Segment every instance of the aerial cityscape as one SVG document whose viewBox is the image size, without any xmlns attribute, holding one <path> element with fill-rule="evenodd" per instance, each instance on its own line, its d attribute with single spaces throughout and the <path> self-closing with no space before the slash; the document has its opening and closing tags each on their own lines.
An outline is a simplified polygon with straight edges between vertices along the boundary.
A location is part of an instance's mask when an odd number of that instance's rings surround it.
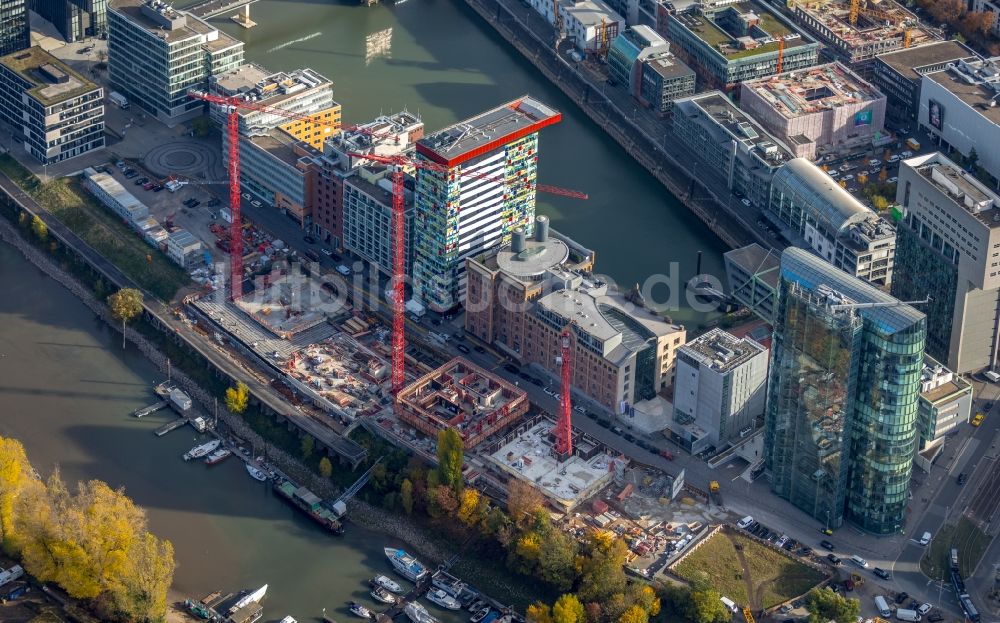
<svg viewBox="0 0 1000 623">
<path fill-rule="evenodd" d="M 1 0 L 0 5 L 0 400 L 0 622 L 452 623 L 981 623 L 1000 614 L 1000 240 L 1000 2 L 985 0 Z"/>
</svg>

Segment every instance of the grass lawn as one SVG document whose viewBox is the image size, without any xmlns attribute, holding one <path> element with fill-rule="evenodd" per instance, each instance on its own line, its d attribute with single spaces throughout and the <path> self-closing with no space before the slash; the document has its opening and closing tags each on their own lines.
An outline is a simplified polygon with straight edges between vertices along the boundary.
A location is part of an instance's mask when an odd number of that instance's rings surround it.
<svg viewBox="0 0 1000 623">
<path fill-rule="evenodd" d="M 740 534 L 720 532 L 688 556 L 674 570 L 682 577 L 690 580 L 704 575 L 721 594 L 732 599 L 741 606 L 750 603 L 753 610 L 771 607 L 803 594 L 826 578 L 824 574 L 774 549 L 763 545 Z"/>
<path fill-rule="evenodd" d="M 117 266 L 121 271 L 162 300 L 170 301 L 179 288 L 189 283 L 188 275 L 159 251 L 151 247 L 117 216 L 98 202 L 84 189 L 80 178 L 61 178 L 43 184 L 7 153 L 0 157 L 0 169 L 64 224 L 103 256 Z"/>
<path fill-rule="evenodd" d="M 946 525 L 936 534 L 921 561 L 921 570 L 929 577 L 936 579 L 947 579 L 950 565 L 950 552 L 953 547 L 959 550 L 959 561 L 960 571 L 963 577 L 970 577 L 974 569 L 990 542 L 990 538 L 980 530 L 966 517 L 962 517 L 956 525 Z"/>
</svg>

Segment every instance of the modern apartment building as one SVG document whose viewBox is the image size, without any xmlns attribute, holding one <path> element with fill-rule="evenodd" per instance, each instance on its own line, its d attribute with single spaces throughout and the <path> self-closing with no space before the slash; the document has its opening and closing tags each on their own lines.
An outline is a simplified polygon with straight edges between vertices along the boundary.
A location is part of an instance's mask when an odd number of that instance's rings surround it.
<svg viewBox="0 0 1000 623">
<path fill-rule="evenodd" d="M 525 358 L 527 316 L 533 302 L 545 294 L 561 288 L 576 275 L 586 275 L 593 270 L 595 254 L 567 237 L 549 229 L 548 217 L 536 216 L 533 236 L 528 237 L 522 227 L 514 231 L 510 245 L 467 258 L 467 282 L 466 295 L 462 302 L 465 312 L 465 330 L 513 358 L 523 363 Z"/>
<path fill-rule="evenodd" d="M 218 75 L 209 76 L 209 89 L 211 93 L 227 97 L 242 96 L 246 102 L 275 108 L 298 115 L 308 115 L 309 120 L 291 119 L 287 116 L 246 108 L 237 109 L 240 133 L 245 136 L 267 135 L 273 129 L 280 129 L 297 139 L 305 142 L 315 149 L 322 150 L 324 141 L 337 135 L 341 121 L 341 106 L 333 98 L 333 85 L 331 81 L 312 69 L 304 68 L 286 72 L 271 72 L 256 64 L 245 64 Z M 210 116 L 220 127 L 226 123 L 226 111 L 220 106 L 210 105 Z M 226 154 L 225 136 L 223 132 L 223 154 Z"/>
<path fill-rule="evenodd" d="M 690 150 L 705 160 L 715 174 L 723 177 L 730 190 L 747 198 L 756 206 L 762 207 L 768 205 L 772 177 L 793 156 L 790 149 L 737 107 L 721 91 L 709 91 L 674 101 L 673 135 Z"/>
<path fill-rule="evenodd" d="M 673 42 L 672 51 L 697 71 L 700 84 L 728 92 L 741 82 L 773 75 L 778 71 L 779 41 L 784 41 L 781 66 L 786 72 L 815 65 L 818 59 L 819 44 L 765 4 L 753 0 L 731 1 L 701 0 L 667 16 L 667 37 Z"/>
<path fill-rule="evenodd" d="M 522 347 L 524 361 L 536 364 L 558 379 L 561 368 L 557 359 L 561 353 L 561 333 L 568 326 L 572 328 L 572 387 L 615 414 L 627 413 L 636 402 L 652 399 L 672 383 L 677 349 L 686 341 L 686 331 L 683 326 L 673 324 L 660 315 L 636 303 L 634 299 L 609 292 L 608 285 L 589 276 L 568 274 L 563 288 L 540 296 L 527 314 L 525 326 L 525 339 Z"/>
<path fill-rule="evenodd" d="M 416 141 L 423 137 L 424 127 L 422 120 L 416 115 L 405 111 L 386 116 L 382 116 L 349 130 L 342 131 L 324 143 L 324 154 L 320 161 L 320 171 L 315 180 L 313 198 L 314 220 L 314 233 L 334 248 L 341 248 L 344 244 L 344 181 L 361 167 L 371 165 L 373 161 L 349 154 L 371 154 L 385 156 L 412 154 Z M 412 249 L 408 254 L 408 266 L 412 261 Z M 413 188 L 412 180 L 408 180 L 409 191 Z"/>
<path fill-rule="evenodd" d="M 896 198 L 905 214 L 898 227 L 896 273 L 892 288 L 893 295 L 904 300 L 930 299 L 922 308 L 928 315 L 927 352 L 954 372 L 963 373 L 995 368 L 999 356 L 997 337 L 1000 333 L 1000 196 L 939 152 L 905 160 L 900 165 Z"/>
<path fill-rule="evenodd" d="M 393 275 L 394 242 L 395 238 L 392 223 L 393 198 L 392 193 L 392 172 L 384 165 L 371 164 L 354 169 L 354 174 L 343 179 L 343 247 L 375 266 L 388 277 Z M 414 208 L 412 190 L 406 188 L 404 206 L 404 254 L 406 275 L 412 275 L 412 245 Z M 409 185 L 413 186 L 413 179 L 408 177 Z"/>
<path fill-rule="evenodd" d="M 107 11 L 109 37 L 108 46 L 108 61 L 110 81 L 113 87 L 127 96 L 130 102 L 139 105 L 170 126 L 199 115 L 204 108 L 204 102 L 187 97 L 188 90 L 204 90 L 208 88 L 209 77 L 227 72 L 243 64 L 244 59 L 243 44 L 191 14 L 174 9 L 161 0 L 110 0 Z"/>
<path fill-rule="evenodd" d="M 54 25 L 67 42 L 73 42 L 80 41 L 86 38 L 99 36 L 107 32 L 107 26 L 106 17 L 108 0 L 30 0 L 30 9 Z"/>
<path fill-rule="evenodd" d="M 44 164 L 59 162 L 105 146 L 104 125 L 103 89 L 79 74 L 41 48 L 36 46 L 0 57 L 0 116 L 16 130 L 24 150 Z"/>
<path fill-rule="evenodd" d="M 2 0 L 0 4 L 0 55 L 6 55 L 30 47 L 30 29 L 27 0 Z"/>
<path fill-rule="evenodd" d="M 1000 181 L 1000 109 L 996 105 L 1000 90 L 1000 57 L 977 61 L 962 60 L 948 64 L 944 70 L 928 73 L 923 76 L 920 92 L 920 102 L 917 120 L 919 126 L 936 139 L 936 144 L 945 153 L 958 152 L 961 156 L 971 157 L 974 151 L 976 163 L 994 178 Z"/>
<path fill-rule="evenodd" d="M 434 168 L 420 168 L 417 172 L 414 264 L 415 294 L 434 311 L 446 311 L 458 305 L 465 295 L 465 259 L 509 243 L 514 229 L 524 227 L 530 232 L 534 225 L 535 198 L 540 129 L 560 121 L 561 113 L 526 95 L 420 139 L 416 144 L 417 157 Z"/>
<path fill-rule="evenodd" d="M 699 452 L 710 446 L 720 448 L 752 432 L 757 426 L 757 418 L 764 413 L 767 381 L 768 349 L 748 337 L 738 338 L 723 330 L 716 328 L 681 346 L 677 353 L 673 398 L 674 404 L 674 420 L 682 425 L 691 424 L 706 434 L 698 439 L 690 439 L 690 452 Z"/>
<path fill-rule="evenodd" d="M 613 80 L 631 93 L 639 102 L 661 114 L 669 112 L 675 99 L 695 93 L 695 72 L 669 52 L 669 44 L 650 27 L 641 25 L 628 28 L 612 42 L 607 58 L 609 71 Z"/>
<path fill-rule="evenodd" d="M 557 6 L 562 23 L 563 36 L 574 44 L 577 49 L 584 54 L 596 52 L 603 46 L 609 45 L 619 33 L 625 30 L 625 19 L 602 0 L 530 0 L 526 0 L 528 4 L 551 25 L 555 25 L 555 8 Z"/>
<path fill-rule="evenodd" d="M 899 123 L 909 123 L 917 118 L 920 101 L 920 89 L 923 75 L 942 70 L 949 64 L 963 59 L 969 61 L 977 60 L 976 54 L 962 43 L 954 40 L 932 42 L 921 46 L 878 55 L 875 59 L 871 81 L 887 98 L 887 116 Z"/>
<path fill-rule="evenodd" d="M 929 356 L 925 356 L 925 362 L 921 377 L 921 390 L 919 402 L 918 421 L 919 443 L 917 452 L 924 452 L 943 445 L 948 434 L 954 431 L 961 424 L 969 421 L 973 399 L 973 387 L 967 380 L 951 371 Z"/>
<path fill-rule="evenodd" d="M 927 319 L 924 315 L 872 286 L 837 269 L 809 251 L 792 247 L 783 251 L 773 340 L 765 428 L 765 461 L 773 491 L 831 529 L 841 526 L 845 520 L 869 532 L 886 535 L 900 532 L 906 520 L 911 475 L 918 436 L 918 406 Z"/>
<path fill-rule="evenodd" d="M 894 226 L 856 199 L 820 168 L 803 158 L 797 158 L 790 161 L 774 176 L 768 210 L 772 218 L 791 230 L 801 238 L 800 243 L 840 270 L 878 286 L 887 286 L 892 283 L 896 238 Z"/>
<path fill-rule="evenodd" d="M 761 79 L 744 82 L 741 86 L 740 107 L 764 127 L 783 140 L 796 156 L 813 160 L 824 154 L 844 154 L 859 150 L 872 149 L 874 141 L 882 138 L 885 118 L 886 97 L 869 83 L 839 63 L 830 63 Z"/>
<path fill-rule="evenodd" d="M 869 75 L 873 61 L 878 55 L 903 49 L 915 48 L 940 39 L 936 35 L 922 26 L 918 17 L 893 0 L 828 0 L 823 2 L 795 2 L 790 8 L 795 21 L 817 35 L 827 46 L 829 53 L 845 64 L 865 76 Z"/>
</svg>

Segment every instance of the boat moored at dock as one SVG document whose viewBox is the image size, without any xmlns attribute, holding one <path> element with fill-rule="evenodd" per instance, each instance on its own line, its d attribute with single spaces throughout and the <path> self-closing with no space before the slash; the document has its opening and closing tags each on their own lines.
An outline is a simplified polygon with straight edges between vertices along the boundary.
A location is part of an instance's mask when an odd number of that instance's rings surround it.
<svg viewBox="0 0 1000 623">
<path fill-rule="evenodd" d="M 395 571 L 407 579 L 414 582 L 418 582 L 424 578 L 428 573 L 427 568 L 414 557 L 401 549 L 385 547 L 384 551 Z"/>
<path fill-rule="evenodd" d="M 220 439 L 212 439 L 209 442 L 196 446 L 183 455 L 184 460 L 187 461 L 204 457 L 215 451 L 220 447 L 221 443 Z"/>
<path fill-rule="evenodd" d="M 224 448 L 220 448 L 209 454 L 205 459 L 205 463 L 208 465 L 215 465 L 232 456 L 232 452 L 228 449 Z"/>
<path fill-rule="evenodd" d="M 459 601 L 441 589 L 435 589 L 428 592 L 426 596 L 428 600 L 443 608 L 451 610 L 458 610 L 462 607 Z"/>
<path fill-rule="evenodd" d="M 282 480 L 275 488 L 276 493 L 302 511 L 327 530 L 337 535 L 344 534 L 343 525 L 333 511 L 325 507 L 319 497 L 305 487 L 298 487 L 289 480 Z"/>
<path fill-rule="evenodd" d="M 382 575 L 378 575 L 370 580 L 370 584 L 380 587 L 392 593 L 399 594 L 403 592 L 400 585 L 386 576 Z"/>
<path fill-rule="evenodd" d="M 269 586 L 266 584 L 255 591 L 249 593 L 242 597 L 229 608 L 229 613 L 233 613 L 249 605 L 260 601 L 265 595 Z"/>
<path fill-rule="evenodd" d="M 351 613 L 357 616 L 366 619 L 370 619 L 374 617 L 371 611 L 361 604 L 353 601 L 349 603 L 349 609 Z"/>
<path fill-rule="evenodd" d="M 403 611 L 412 623 L 440 623 L 436 618 L 431 615 L 423 605 L 415 601 L 407 603 Z"/>
<path fill-rule="evenodd" d="M 397 600 L 396 596 L 380 586 L 376 586 L 371 590 L 370 594 L 372 598 L 381 603 L 388 604 L 394 604 Z"/>
<path fill-rule="evenodd" d="M 442 570 L 438 570 L 433 574 L 432 581 L 432 586 L 443 591 L 455 599 L 459 599 L 463 592 L 466 586 L 464 582 Z"/>
<path fill-rule="evenodd" d="M 255 466 L 249 463 L 244 464 L 248 473 L 256 480 L 263 482 L 267 480 L 268 476 L 266 472 Z"/>
</svg>

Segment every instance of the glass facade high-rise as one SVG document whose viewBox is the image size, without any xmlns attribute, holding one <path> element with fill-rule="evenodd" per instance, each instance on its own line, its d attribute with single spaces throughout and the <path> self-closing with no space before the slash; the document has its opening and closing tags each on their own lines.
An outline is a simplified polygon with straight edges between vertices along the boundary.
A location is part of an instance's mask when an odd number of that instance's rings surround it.
<svg viewBox="0 0 1000 623">
<path fill-rule="evenodd" d="M 37 13 L 44 19 L 52 23 L 68 42 L 80 41 L 88 37 L 94 37 L 106 32 L 107 26 L 106 20 L 108 0 L 31 0 L 30 8 Z"/>
<path fill-rule="evenodd" d="M 30 47 L 30 28 L 29 24 L 27 0 L 0 0 L 0 55 L 5 55 Z"/>
<path fill-rule="evenodd" d="M 772 490 L 830 528 L 838 527 L 846 520 L 869 532 L 884 534 L 899 532 L 904 524 L 917 432 L 918 403 L 927 323 L 923 314 L 864 282 L 846 274 L 804 249 L 790 248 L 782 254 L 765 427 L 765 462 L 771 476 Z"/>
</svg>

